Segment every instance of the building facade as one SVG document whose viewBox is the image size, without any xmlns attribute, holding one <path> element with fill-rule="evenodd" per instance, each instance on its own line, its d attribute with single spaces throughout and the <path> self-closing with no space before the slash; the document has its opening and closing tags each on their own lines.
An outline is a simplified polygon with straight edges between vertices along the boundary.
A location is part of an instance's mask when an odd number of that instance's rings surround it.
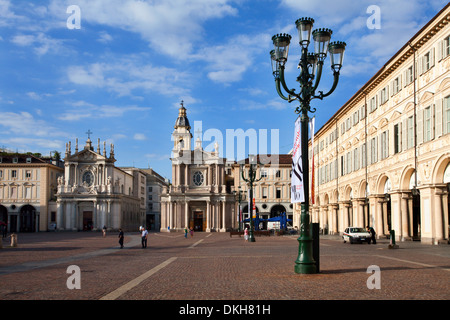
<svg viewBox="0 0 450 320">
<path fill-rule="evenodd" d="M 290 201 L 291 169 L 292 171 L 292 155 L 276 154 L 274 155 L 258 155 L 258 164 L 256 168 L 256 177 L 262 179 L 254 183 L 253 190 L 254 205 L 256 213 L 258 213 L 260 219 L 267 219 L 279 216 L 282 212 L 286 213 L 288 219 L 293 219 L 293 206 Z M 244 170 L 244 177 L 247 178 L 249 167 L 249 162 L 248 158 L 244 160 L 245 165 L 241 168 L 240 164 L 236 163 L 233 166 L 233 172 L 234 184 L 237 195 L 236 199 L 240 208 L 236 208 L 236 212 L 242 211 L 243 220 L 249 218 L 249 203 L 248 192 L 249 186 L 242 178 L 242 170 Z M 260 228 L 264 230 L 268 227 L 267 222 L 261 222 Z M 239 192 L 241 192 L 241 202 L 239 205 Z M 236 216 L 235 222 L 240 221 Z"/>
<path fill-rule="evenodd" d="M 89 137 L 83 150 L 78 151 L 78 140 L 76 141 L 75 152 L 72 154 L 70 141 L 66 146 L 64 162 L 65 166 L 64 176 L 58 179 L 57 208 L 57 230 L 99 230 L 105 227 L 114 230 L 121 228 L 125 231 L 136 230 L 145 222 L 145 202 L 143 205 L 140 193 L 140 183 L 144 182 L 144 193 L 145 191 L 145 176 L 137 171 L 130 170 L 128 172 L 115 166 L 114 145 L 111 144 L 110 153 L 107 157 L 106 145 L 105 141 L 101 152 L 99 138 L 96 152 Z"/>
<path fill-rule="evenodd" d="M 170 184 L 168 179 L 164 178 L 152 169 L 150 168 L 141 170 L 146 173 L 146 185 L 147 189 L 146 198 L 146 228 L 149 230 L 161 230 L 161 196 L 164 189 L 168 189 Z"/>
<path fill-rule="evenodd" d="M 311 208 L 313 222 L 319 222 L 322 228 L 333 234 L 339 234 L 350 225 L 362 227 L 369 225 L 374 227 L 379 236 L 387 235 L 394 229 L 397 240 L 420 240 L 425 243 L 447 242 L 449 238 L 450 185 L 450 8 L 448 4 L 405 45 L 344 105 L 315 134 L 314 160 L 315 164 L 315 203 Z"/>
<path fill-rule="evenodd" d="M 29 154 L 7 153 L 2 152 L 0 155 L 0 221 L 6 223 L 8 232 L 26 232 L 47 231 L 51 224 L 56 222 L 56 191 L 58 178 L 63 175 L 63 169 L 51 163 Z"/>
<path fill-rule="evenodd" d="M 192 135 L 190 131 L 191 127 L 183 103 L 179 109 L 179 114 L 174 127 L 172 138 L 174 145 L 172 152 L 172 183 L 169 187 L 165 187 L 161 199 L 161 231 L 167 231 L 171 230 L 180 231 L 186 227 L 192 228 L 196 231 L 208 231 L 223 232 L 231 228 L 235 214 L 235 202 L 231 187 L 234 183 L 231 173 L 231 167 L 224 159 L 219 157 L 219 149 L 218 144 L 213 152 L 204 151 L 199 137 L 192 151 L 191 146 Z"/>
</svg>

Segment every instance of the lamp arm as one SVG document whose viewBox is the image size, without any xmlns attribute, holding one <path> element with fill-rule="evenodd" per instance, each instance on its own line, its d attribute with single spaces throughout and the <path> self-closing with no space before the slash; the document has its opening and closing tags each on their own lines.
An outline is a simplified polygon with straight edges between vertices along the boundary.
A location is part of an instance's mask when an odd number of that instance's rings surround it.
<svg viewBox="0 0 450 320">
<path fill-rule="evenodd" d="M 290 99 L 291 98 L 286 98 L 283 94 L 281 90 L 280 84 L 280 80 L 278 76 L 275 80 L 277 93 L 278 93 L 280 97 L 284 100 L 285 100 L 289 101 Z"/>
<path fill-rule="evenodd" d="M 332 87 L 328 93 L 324 94 L 321 93 L 321 99 L 328 96 L 336 89 L 339 79 L 339 75 L 340 75 L 339 71 L 334 70 L 334 81 Z"/>
<path fill-rule="evenodd" d="M 323 61 L 318 61 L 317 64 L 318 64 L 317 69 L 315 83 L 313 88 L 312 91 L 314 93 L 318 86 L 320 82 L 322 73 L 323 65 Z"/>
<path fill-rule="evenodd" d="M 300 98 L 299 97 L 295 92 L 295 89 L 290 90 L 287 86 L 284 79 L 284 65 L 282 66 L 280 66 L 280 81 L 283 88 L 289 95 L 290 96 L 295 96 L 296 98 Z M 291 99 L 289 96 L 289 101 L 295 100 L 296 99 Z"/>
</svg>

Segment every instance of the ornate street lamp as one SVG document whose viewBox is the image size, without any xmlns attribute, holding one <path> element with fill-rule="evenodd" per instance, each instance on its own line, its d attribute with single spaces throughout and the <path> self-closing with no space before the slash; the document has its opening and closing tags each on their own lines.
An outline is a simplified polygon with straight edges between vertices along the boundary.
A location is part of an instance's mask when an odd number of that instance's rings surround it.
<svg viewBox="0 0 450 320">
<path fill-rule="evenodd" d="M 242 192 L 240 184 L 238 187 L 238 191 L 233 191 L 235 197 L 235 201 L 239 203 L 238 210 L 238 230 L 240 233 L 241 229 L 241 224 L 242 220 L 241 215 L 241 210 Z"/>
<path fill-rule="evenodd" d="M 250 218 L 249 216 L 250 221 L 249 240 L 249 242 L 255 242 L 255 240 L 253 230 L 253 187 L 254 183 L 259 181 L 263 178 L 256 179 L 256 175 L 257 157 L 256 155 L 249 155 L 249 163 L 248 178 L 247 180 L 244 176 L 244 168 L 245 164 L 240 165 L 242 166 L 241 174 L 242 178 L 247 184 L 249 188 L 249 200 L 250 198 L 249 208 Z"/>
<path fill-rule="evenodd" d="M 316 273 L 316 266 L 313 257 L 312 237 L 310 233 L 309 194 L 309 185 L 308 132 L 309 121 L 308 112 L 314 113 L 316 109 L 309 106 L 312 99 L 322 99 L 330 95 L 335 89 L 338 83 L 340 70 L 342 66 L 346 43 L 342 42 L 330 42 L 332 31 L 328 29 L 317 29 L 312 31 L 314 20 L 310 18 L 302 18 L 295 21 L 299 36 L 299 44 L 302 52 L 298 67 L 301 71 L 296 80 L 300 83 L 300 92 L 296 93 L 294 89 L 289 89 L 286 84 L 284 72 L 288 54 L 291 36 L 287 34 L 278 34 L 272 37 L 275 49 L 270 52 L 273 72 L 277 92 L 281 98 L 290 102 L 298 100 L 300 105 L 294 110 L 301 118 L 301 147 L 303 172 L 307 172 L 303 176 L 304 195 L 305 199 L 301 206 L 299 252 L 295 267 L 295 273 Z M 321 91 L 316 91 L 321 80 L 323 65 L 329 51 L 334 79 L 331 89 L 325 94 Z M 311 33 L 314 41 L 314 53 L 309 53 L 308 48 L 311 41 Z"/>
</svg>

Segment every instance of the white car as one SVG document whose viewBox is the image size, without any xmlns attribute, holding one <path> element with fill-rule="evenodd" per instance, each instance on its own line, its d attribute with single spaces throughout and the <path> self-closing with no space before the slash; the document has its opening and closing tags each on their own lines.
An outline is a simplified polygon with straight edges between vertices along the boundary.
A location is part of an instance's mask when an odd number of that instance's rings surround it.
<svg viewBox="0 0 450 320">
<path fill-rule="evenodd" d="M 352 244 L 352 243 L 357 242 L 361 243 L 364 242 L 370 243 L 371 235 L 368 231 L 363 228 L 359 227 L 349 227 L 345 229 L 345 230 L 342 237 L 343 237 L 344 243 L 348 241 Z"/>
</svg>

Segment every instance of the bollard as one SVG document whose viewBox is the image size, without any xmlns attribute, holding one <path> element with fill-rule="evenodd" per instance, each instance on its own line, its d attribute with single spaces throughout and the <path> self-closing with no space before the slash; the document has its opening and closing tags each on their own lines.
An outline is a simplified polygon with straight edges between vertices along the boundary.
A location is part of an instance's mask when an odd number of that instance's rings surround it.
<svg viewBox="0 0 450 320">
<path fill-rule="evenodd" d="M 11 237 L 11 247 L 17 247 L 18 243 L 17 239 L 17 235 L 14 233 L 12 233 L 10 237 Z"/>
<path fill-rule="evenodd" d="M 389 249 L 395 249 L 400 247 L 397 244 L 396 246 L 395 235 L 395 230 L 390 230 L 390 240 Z"/>
</svg>

